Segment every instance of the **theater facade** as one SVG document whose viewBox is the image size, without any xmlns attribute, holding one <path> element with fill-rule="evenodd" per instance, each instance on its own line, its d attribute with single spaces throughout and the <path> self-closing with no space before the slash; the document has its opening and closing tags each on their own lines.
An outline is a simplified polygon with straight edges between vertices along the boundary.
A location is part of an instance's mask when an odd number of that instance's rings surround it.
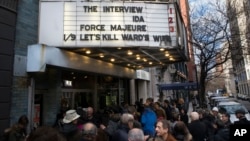
<svg viewBox="0 0 250 141">
<path fill-rule="evenodd" d="M 151 78 L 155 76 L 150 71 L 155 67 L 164 66 L 178 62 L 188 61 L 188 55 L 186 30 L 181 17 L 178 2 L 142 1 L 123 1 L 95 0 L 91 1 L 85 0 L 40 0 L 38 7 L 38 14 L 37 31 L 37 42 L 26 45 L 26 55 L 16 54 L 16 58 L 15 68 L 20 67 L 24 70 L 15 69 L 15 77 L 26 77 L 28 81 L 25 91 L 28 103 L 26 108 L 27 114 L 33 121 L 31 127 L 35 127 L 38 125 L 52 125 L 61 106 L 65 104 L 71 108 L 92 106 L 97 110 L 101 110 L 108 106 L 119 105 L 124 102 L 134 104 L 136 100 L 143 99 L 156 96 L 157 86 Z M 11 110 L 12 114 L 16 110 Z"/>
</svg>

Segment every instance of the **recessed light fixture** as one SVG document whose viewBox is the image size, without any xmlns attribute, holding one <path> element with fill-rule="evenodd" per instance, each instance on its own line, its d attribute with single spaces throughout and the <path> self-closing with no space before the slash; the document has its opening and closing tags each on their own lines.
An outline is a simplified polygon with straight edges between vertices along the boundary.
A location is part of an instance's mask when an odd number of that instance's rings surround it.
<svg viewBox="0 0 250 141">
<path fill-rule="evenodd" d="M 140 60 L 140 55 L 137 54 L 136 57 L 137 60 Z"/>
<path fill-rule="evenodd" d="M 169 61 L 173 61 L 176 60 L 172 57 L 168 58 L 171 60 Z"/>
<path fill-rule="evenodd" d="M 168 57 L 169 55 L 169 53 L 165 53 L 165 56 Z"/>
<path fill-rule="evenodd" d="M 131 66 L 131 64 L 127 64 L 127 66 Z"/>
<path fill-rule="evenodd" d="M 142 61 L 147 62 L 147 59 L 145 58 L 142 59 L 144 60 Z"/>
<path fill-rule="evenodd" d="M 150 62 L 148 63 L 151 65 L 154 63 Z"/>
<path fill-rule="evenodd" d="M 86 54 L 90 54 L 91 52 L 92 51 L 88 50 L 87 49 Z"/>
<path fill-rule="evenodd" d="M 101 52 L 99 56 L 101 57 L 99 58 L 101 58 L 105 57 L 104 56 L 103 52 L 102 54 Z"/>
<path fill-rule="evenodd" d="M 128 50 L 127 54 L 130 55 L 132 55 L 134 53 L 130 50 Z"/>
<path fill-rule="evenodd" d="M 164 48 L 160 48 L 160 51 L 164 51 L 165 49 Z"/>
<path fill-rule="evenodd" d="M 120 50 L 123 48 L 119 47 L 116 49 Z"/>
<path fill-rule="evenodd" d="M 116 60 L 113 58 L 111 58 L 110 61 L 113 62 Z"/>
</svg>

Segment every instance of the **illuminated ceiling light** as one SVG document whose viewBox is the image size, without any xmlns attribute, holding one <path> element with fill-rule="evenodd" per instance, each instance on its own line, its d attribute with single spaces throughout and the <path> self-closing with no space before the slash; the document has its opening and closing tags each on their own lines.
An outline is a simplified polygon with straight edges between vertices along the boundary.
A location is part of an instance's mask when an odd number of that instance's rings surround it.
<svg viewBox="0 0 250 141">
<path fill-rule="evenodd" d="M 165 49 L 164 48 L 160 48 L 160 51 L 164 51 Z"/>
<path fill-rule="evenodd" d="M 169 53 L 165 53 L 166 58 L 167 57 L 170 56 Z"/>
<path fill-rule="evenodd" d="M 151 65 L 154 63 L 150 62 L 148 63 Z"/>
<path fill-rule="evenodd" d="M 119 47 L 116 49 L 120 50 L 123 48 Z"/>
<path fill-rule="evenodd" d="M 103 58 L 104 56 L 104 54 L 102 52 L 99 56 L 101 57 L 99 58 Z"/>
<path fill-rule="evenodd" d="M 90 54 L 91 52 L 92 51 L 88 50 L 87 49 L 86 54 Z"/>
<path fill-rule="evenodd" d="M 174 61 L 175 59 L 171 57 L 170 58 L 169 57 L 170 61 Z"/>
<path fill-rule="evenodd" d="M 131 66 L 131 64 L 127 64 L 127 66 Z"/>
<path fill-rule="evenodd" d="M 113 58 L 111 58 L 110 61 L 113 62 L 116 60 Z"/>
<path fill-rule="evenodd" d="M 145 58 L 142 59 L 144 60 L 142 61 L 147 62 L 147 59 Z"/>
<path fill-rule="evenodd" d="M 140 60 L 140 55 L 137 54 L 136 57 L 137 60 Z"/>
<path fill-rule="evenodd" d="M 127 54 L 130 55 L 132 55 L 134 53 L 130 50 L 128 50 Z"/>
</svg>

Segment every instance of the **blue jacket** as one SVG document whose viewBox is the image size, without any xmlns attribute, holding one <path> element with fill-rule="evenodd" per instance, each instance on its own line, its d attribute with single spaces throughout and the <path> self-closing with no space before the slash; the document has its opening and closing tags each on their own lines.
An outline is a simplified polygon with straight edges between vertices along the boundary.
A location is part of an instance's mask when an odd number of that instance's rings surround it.
<svg viewBox="0 0 250 141">
<path fill-rule="evenodd" d="M 154 111 L 150 108 L 145 108 L 143 113 L 141 117 L 141 122 L 144 133 L 146 135 L 154 136 L 155 134 L 155 125 L 157 121 L 157 117 Z"/>
</svg>

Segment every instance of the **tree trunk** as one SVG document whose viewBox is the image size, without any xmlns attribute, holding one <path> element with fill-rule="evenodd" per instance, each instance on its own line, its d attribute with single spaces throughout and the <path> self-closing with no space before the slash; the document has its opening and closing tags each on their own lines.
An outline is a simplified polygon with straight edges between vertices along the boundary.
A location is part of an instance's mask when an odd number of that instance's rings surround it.
<svg viewBox="0 0 250 141">
<path fill-rule="evenodd" d="M 205 93 L 206 87 L 205 83 L 206 81 L 206 72 L 202 69 L 201 68 L 200 81 L 200 87 L 198 95 L 199 93 L 199 101 L 200 107 L 203 107 L 201 108 L 205 107 L 206 102 L 205 95 L 206 91 Z"/>
</svg>

